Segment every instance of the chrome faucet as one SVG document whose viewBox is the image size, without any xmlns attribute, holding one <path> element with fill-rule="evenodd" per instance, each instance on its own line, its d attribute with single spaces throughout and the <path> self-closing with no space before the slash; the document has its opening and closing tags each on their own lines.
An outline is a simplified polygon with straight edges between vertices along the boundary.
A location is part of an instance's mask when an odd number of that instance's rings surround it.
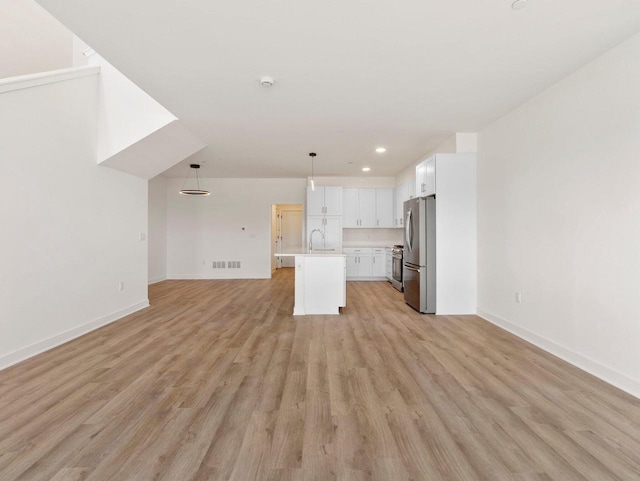
<svg viewBox="0 0 640 481">
<path fill-rule="evenodd" d="M 310 254 L 313 249 L 313 242 L 312 244 L 313 239 L 313 235 L 315 232 L 319 232 L 321 236 L 322 241 L 324 242 L 325 238 L 324 233 L 319 229 L 314 229 L 310 232 L 309 239 L 309 253 L 310 251 Z"/>
</svg>

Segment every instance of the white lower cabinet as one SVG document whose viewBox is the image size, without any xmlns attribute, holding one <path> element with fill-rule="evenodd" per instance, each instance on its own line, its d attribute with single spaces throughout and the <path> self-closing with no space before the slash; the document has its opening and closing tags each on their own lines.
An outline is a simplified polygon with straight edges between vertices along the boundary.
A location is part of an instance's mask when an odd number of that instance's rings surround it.
<svg viewBox="0 0 640 481">
<path fill-rule="evenodd" d="M 372 254 L 372 277 L 379 277 L 381 278 L 386 277 L 386 265 L 384 249 L 382 248 L 374 248 Z"/>
<path fill-rule="evenodd" d="M 385 253 L 383 248 L 357 247 L 351 247 L 347 248 L 343 248 L 343 252 L 346 256 L 347 268 L 347 279 L 368 279 L 373 280 L 384 279 L 386 275 Z"/>
<path fill-rule="evenodd" d="M 388 248 L 385 248 L 385 273 L 386 277 L 390 282 L 392 279 L 392 274 L 393 276 L 392 267 L 392 252 L 391 248 L 386 247 Z"/>
</svg>

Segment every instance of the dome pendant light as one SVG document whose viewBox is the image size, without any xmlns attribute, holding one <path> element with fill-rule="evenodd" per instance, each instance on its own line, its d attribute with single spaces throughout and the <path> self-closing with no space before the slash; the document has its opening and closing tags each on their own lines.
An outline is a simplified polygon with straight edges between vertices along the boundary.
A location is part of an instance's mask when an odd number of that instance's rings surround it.
<svg viewBox="0 0 640 481">
<path fill-rule="evenodd" d="M 317 154 L 312 152 L 313 153 L 309 153 L 309 155 L 311 158 L 311 175 L 310 184 L 312 191 L 315 191 L 314 178 L 314 160 Z"/>
<path fill-rule="evenodd" d="M 186 189 L 185 187 L 189 178 L 189 173 L 188 173 L 182 188 L 179 192 L 184 195 L 199 196 L 205 196 L 210 195 L 210 192 L 206 190 L 202 190 L 200 187 L 198 170 L 201 166 L 198 164 L 190 164 L 190 169 L 196 170 L 195 171 L 197 189 Z"/>
</svg>

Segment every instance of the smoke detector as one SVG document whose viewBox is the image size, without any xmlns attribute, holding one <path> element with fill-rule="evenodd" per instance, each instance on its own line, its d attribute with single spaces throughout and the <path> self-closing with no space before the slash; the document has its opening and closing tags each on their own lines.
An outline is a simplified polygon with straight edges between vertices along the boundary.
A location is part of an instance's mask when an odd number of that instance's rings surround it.
<svg viewBox="0 0 640 481">
<path fill-rule="evenodd" d="M 269 87 L 273 86 L 274 83 L 274 79 L 272 77 L 266 76 L 262 76 L 260 80 L 260 84 L 264 87 Z"/>
<path fill-rule="evenodd" d="M 516 0 L 511 4 L 512 9 L 516 10 L 520 10 L 525 8 L 527 5 L 527 0 Z"/>
</svg>

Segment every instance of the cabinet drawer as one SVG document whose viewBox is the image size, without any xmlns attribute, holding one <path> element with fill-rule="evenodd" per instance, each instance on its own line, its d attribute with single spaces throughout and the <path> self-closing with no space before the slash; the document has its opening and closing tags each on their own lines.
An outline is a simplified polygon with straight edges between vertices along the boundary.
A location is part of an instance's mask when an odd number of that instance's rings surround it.
<svg viewBox="0 0 640 481">
<path fill-rule="evenodd" d="M 371 254 L 372 252 L 372 248 L 360 247 L 343 247 L 342 251 L 343 251 L 344 254 Z"/>
</svg>

